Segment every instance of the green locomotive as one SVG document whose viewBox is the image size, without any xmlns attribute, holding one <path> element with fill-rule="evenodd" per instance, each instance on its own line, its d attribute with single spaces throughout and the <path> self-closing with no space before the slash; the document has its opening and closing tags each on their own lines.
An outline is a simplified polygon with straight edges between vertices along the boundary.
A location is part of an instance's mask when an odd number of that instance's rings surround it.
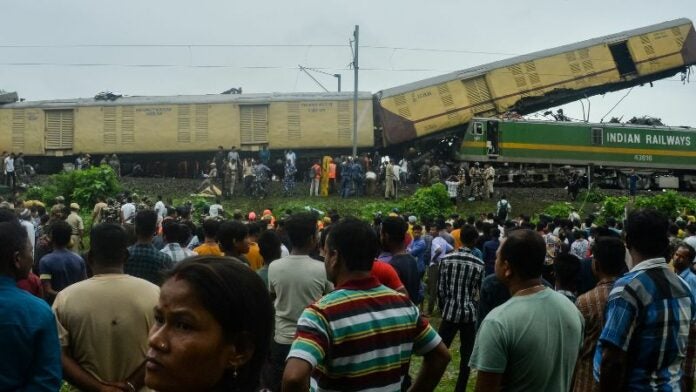
<svg viewBox="0 0 696 392">
<path fill-rule="evenodd" d="M 651 187 L 696 189 L 696 128 L 682 127 L 662 127 L 607 123 L 561 122 L 493 119 L 489 118 L 475 118 L 470 122 L 463 138 L 459 152 L 459 158 L 466 161 L 497 162 L 498 171 L 497 180 L 499 184 L 541 185 L 545 184 L 558 185 L 564 183 L 569 171 L 576 170 L 583 172 L 590 171 L 592 181 L 601 185 L 625 187 L 627 174 L 634 168 L 641 178 L 639 186 L 646 189 Z"/>
</svg>

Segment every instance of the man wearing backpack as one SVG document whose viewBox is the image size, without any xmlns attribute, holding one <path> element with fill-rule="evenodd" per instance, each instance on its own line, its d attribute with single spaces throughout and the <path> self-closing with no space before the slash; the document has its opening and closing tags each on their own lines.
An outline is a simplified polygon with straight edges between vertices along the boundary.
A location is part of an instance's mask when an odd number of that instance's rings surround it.
<svg viewBox="0 0 696 392">
<path fill-rule="evenodd" d="M 496 209 L 496 214 L 501 224 L 507 221 L 509 214 L 511 211 L 511 206 L 505 195 L 502 195 L 500 200 L 497 202 Z"/>
</svg>

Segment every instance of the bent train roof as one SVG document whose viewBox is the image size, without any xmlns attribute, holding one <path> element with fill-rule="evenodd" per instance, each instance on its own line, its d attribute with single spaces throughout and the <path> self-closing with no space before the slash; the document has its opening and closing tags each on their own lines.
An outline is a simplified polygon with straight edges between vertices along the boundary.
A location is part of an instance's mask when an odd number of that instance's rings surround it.
<svg viewBox="0 0 696 392">
<path fill-rule="evenodd" d="M 668 21 L 640 28 L 630 30 L 557 47 L 501 60 L 483 65 L 461 70 L 382 90 L 377 93 L 384 97 L 388 97 L 401 94 L 454 80 L 467 79 L 484 74 L 494 69 L 503 68 L 508 66 L 533 60 L 543 58 L 602 44 L 611 44 L 617 42 L 623 41 L 631 37 L 687 24 L 692 24 L 691 20 L 684 18 Z"/>
</svg>

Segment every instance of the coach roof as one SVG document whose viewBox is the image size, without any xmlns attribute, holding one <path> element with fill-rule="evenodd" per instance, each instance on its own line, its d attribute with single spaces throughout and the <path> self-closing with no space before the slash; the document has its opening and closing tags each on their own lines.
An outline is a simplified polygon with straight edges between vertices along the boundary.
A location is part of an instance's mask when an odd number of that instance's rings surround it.
<svg viewBox="0 0 696 392">
<path fill-rule="evenodd" d="M 92 98 L 82 98 L 19 102 L 0 106 L 0 108 L 39 108 L 46 109 L 72 107 L 97 106 L 115 106 L 134 105 L 141 106 L 191 104 L 207 104 L 234 103 L 244 105 L 262 104 L 272 102 L 303 101 L 348 101 L 353 99 L 353 92 L 329 92 L 325 93 L 307 92 L 305 93 L 266 93 L 233 95 L 221 94 L 197 95 L 157 96 L 125 96 L 112 100 L 99 100 Z M 361 100 L 372 99 L 371 92 L 359 92 L 358 98 Z"/>
</svg>

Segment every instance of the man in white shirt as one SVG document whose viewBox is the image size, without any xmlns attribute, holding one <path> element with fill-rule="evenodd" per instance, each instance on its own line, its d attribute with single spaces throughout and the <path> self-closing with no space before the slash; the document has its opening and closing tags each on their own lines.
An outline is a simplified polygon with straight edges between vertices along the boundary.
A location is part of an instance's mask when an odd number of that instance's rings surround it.
<svg viewBox="0 0 696 392">
<path fill-rule="evenodd" d="M 136 213 L 136 207 L 131 196 L 127 196 L 127 202 L 121 206 L 121 224 L 133 224 Z"/>
<path fill-rule="evenodd" d="M 408 162 L 406 158 L 402 158 L 399 163 L 400 167 L 400 181 L 402 184 L 402 186 L 406 184 L 407 183 L 408 169 Z"/>
<path fill-rule="evenodd" d="M 5 170 L 7 181 L 6 185 L 14 190 L 16 181 L 14 164 L 15 154 L 11 153 L 9 156 L 4 159 Z"/>
<path fill-rule="evenodd" d="M 163 220 L 167 213 L 167 209 L 163 201 L 162 200 L 162 196 L 158 194 L 158 201 L 154 204 L 154 209 L 157 214 L 159 218 L 159 221 Z"/>
<path fill-rule="evenodd" d="M 291 165 L 295 166 L 296 156 L 296 154 L 291 150 L 287 150 L 285 155 L 286 161 L 290 159 Z"/>
<path fill-rule="evenodd" d="M 395 193 L 397 193 L 396 191 L 398 188 L 400 183 L 402 182 L 401 177 L 401 166 L 398 165 L 393 162 L 392 163 L 392 168 L 395 178 L 396 178 L 395 183 Z"/>
<path fill-rule="evenodd" d="M 216 199 L 214 204 L 212 204 L 209 208 L 209 216 L 210 218 L 214 218 L 220 216 L 222 217 L 224 213 L 224 210 L 219 198 L 217 199 Z"/>
</svg>

